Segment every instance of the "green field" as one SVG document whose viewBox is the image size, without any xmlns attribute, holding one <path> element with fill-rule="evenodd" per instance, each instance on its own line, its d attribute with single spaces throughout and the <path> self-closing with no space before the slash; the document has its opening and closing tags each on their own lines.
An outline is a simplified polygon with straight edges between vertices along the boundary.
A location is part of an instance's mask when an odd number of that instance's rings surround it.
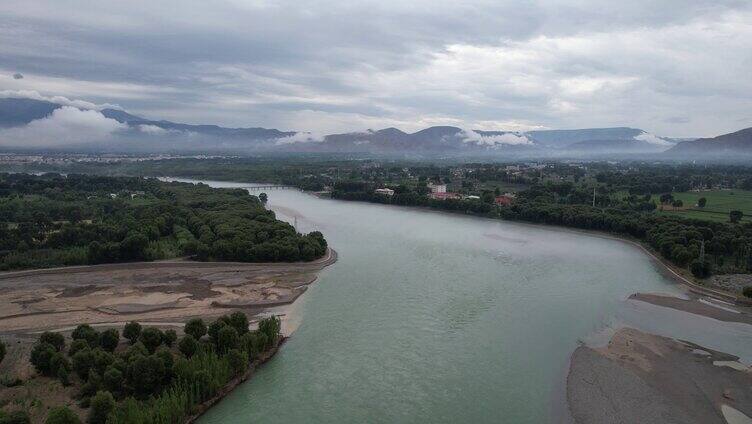
<svg viewBox="0 0 752 424">
<path fill-rule="evenodd" d="M 743 221 L 752 221 L 752 191 L 738 190 L 734 189 L 732 190 L 713 190 L 697 192 L 690 192 L 672 193 L 675 199 L 682 200 L 684 205 L 682 209 L 675 211 L 671 206 L 663 205 L 664 210 L 656 213 L 671 214 L 691 218 L 722 222 L 729 222 L 729 212 L 732 210 L 741 210 L 744 215 Z M 704 197 L 708 200 L 704 208 L 696 207 L 697 202 L 700 197 Z M 660 206 L 659 195 L 654 195 L 653 200 Z"/>
</svg>

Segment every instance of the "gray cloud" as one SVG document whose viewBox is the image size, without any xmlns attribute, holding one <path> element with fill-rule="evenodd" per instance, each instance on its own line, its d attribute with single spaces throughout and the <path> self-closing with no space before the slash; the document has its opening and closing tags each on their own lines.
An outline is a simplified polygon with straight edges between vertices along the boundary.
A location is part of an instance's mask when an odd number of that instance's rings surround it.
<svg viewBox="0 0 752 424">
<path fill-rule="evenodd" d="M 11 147 L 57 147 L 92 143 L 110 140 L 117 132 L 127 130 L 127 126 L 112 119 L 108 119 L 99 112 L 94 110 L 83 110 L 70 106 L 62 106 L 46 118 L 35 120 L 24 126 L 0 130 L 0 145 Z"/>
<path fill-rule="evenodd" d="M 23 79 L 23 75 L 19 73 L 14 73 L 13 75 L 13 79 L 17 80 L 22 79 Z"/>
<path fill-rule="evenodd" d="M 752 82 L 748 77 L 752 63 L 752 5 L 746 1 L 664 1 L 602 2 L 593 0 L 436 2 L 425 0 L 410 2 L 316 1 L 301 3 L 288 1 L 160 2 L 62 2 L 42 1 L 0 3 L 0 70 L 22 71 L 25 79 L 0 78 L 0 90 L 35 90 L 46 96 L 60 95 L 100 103 L 114 102 L 145 116 L 191 122 L 330 132 L 396 126 L 409 130 L 439 123 L 471 128 L 522 130 L 534 127 L 563 128 L 618 125 L 638 126 L 656 134 L 680 136 L 709 135 L 737 129 L 752 106 Z M 679 113 L 686 121 L 674 120 Z"/>
</svg>

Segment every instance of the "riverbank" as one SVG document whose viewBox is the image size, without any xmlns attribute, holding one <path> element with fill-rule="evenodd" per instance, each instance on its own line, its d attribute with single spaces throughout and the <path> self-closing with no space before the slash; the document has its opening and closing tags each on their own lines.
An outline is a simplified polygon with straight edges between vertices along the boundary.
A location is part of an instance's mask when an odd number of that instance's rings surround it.
<svg viewBox="0 0 752 424">
<path fill-rule="evenodd" d="M 113 264 L 0 273 L 0 333 L 31 333 L 46 330 L 55 330 L 84 323 L 118 327 L 129 321 L 137 321 L 174 326 L 193 317 L 210 318 L 224 314 L 228 308 L 243 310 L 250 317 L 267 308 L 291 304 L 317 279 L 318 272 L 337 261 L 337 252 L 328 248 L 325 256 L 312 262 L 280 263 L 257 263 L 166 261 Z"/>
<path fill-rule="evenodd" d="M 649 334 L 630 328 L 623 328 L 615 333 L 606 347 L 579 346 L 573 353 L 568 377 L 567 398 L 575 422 L 579 424 L 642 423 L 725 424 L 746 421 L 731 421 L 729 414 L 752 416 L 752 393 L 748 390 L 752 382 L 752 373 L 738 362 L 738 357 L 709 349 L 690 343 Z"/>
</svg>

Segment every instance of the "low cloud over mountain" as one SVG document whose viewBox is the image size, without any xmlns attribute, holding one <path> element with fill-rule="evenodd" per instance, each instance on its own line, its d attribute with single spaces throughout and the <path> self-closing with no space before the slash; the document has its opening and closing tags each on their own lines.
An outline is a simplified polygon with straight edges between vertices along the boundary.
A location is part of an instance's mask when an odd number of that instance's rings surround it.
<svg viewBox="0 0 752 424">
<path fill-rule="evenodd" d="M 245 154 L 267 152 L 365 153 L 370 154 L 484 156 L 586 157 L 619 154 L 640 154 L 661 152 L 677 144 L 675 140 L 657 136 L 639 129 L 623 127 L 570 130 L 492 131 L 450 126 L 433 126 L 411 133 L 392 128 L 326 135 L 308 131 L 285 131 L 263 128 L 229 128 L 206 124 L 196 125 L 144 118 L 107 104 L 99 104 L 62 97 L 46 97 L 34 92 L 22 93 L 3 93 L 0 103 L 0 145 L 5 148 L 30 149 L 52 148 L 69 150 L 188 153 L 192 152 Z"/>
</svg>

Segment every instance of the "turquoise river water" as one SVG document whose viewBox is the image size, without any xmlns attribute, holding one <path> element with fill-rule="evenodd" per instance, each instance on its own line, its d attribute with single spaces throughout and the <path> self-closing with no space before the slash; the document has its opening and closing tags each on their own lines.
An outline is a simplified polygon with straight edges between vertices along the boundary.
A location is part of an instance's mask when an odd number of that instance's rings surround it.
<svg viewBox="0 0 752 424">
<path fill-rule="evenodd" d="M 272 190 L 268 206 L 282 219 L 296 223 L 300 232 L 320 230 L 340 256 L 338 262 L 323 271 L 318 279 L 287 313 L 301 324 L 277 356 L 199 420 L 201 424 L 262 423 L 537 423 L 569 421 L 564 392 L 569 356 L 579 343 L 625 323 L 658 333 L 670 333 L 727 351 L 749 349 L 751 338 L 729 342 L 726 332 L 736 331 L 708 325 L 706 332 L 698 331 L 698 323 L 681 314 L 625 298 L 636 292 L 681 293 L 681 288 L 665 277 L 648 256 L 629 243 L 559 229 L 405 208 L 322 199 L 293 190 Z M 248 187 L 244 184 L 209 182 L 214 186 Z"/>
</svg>

